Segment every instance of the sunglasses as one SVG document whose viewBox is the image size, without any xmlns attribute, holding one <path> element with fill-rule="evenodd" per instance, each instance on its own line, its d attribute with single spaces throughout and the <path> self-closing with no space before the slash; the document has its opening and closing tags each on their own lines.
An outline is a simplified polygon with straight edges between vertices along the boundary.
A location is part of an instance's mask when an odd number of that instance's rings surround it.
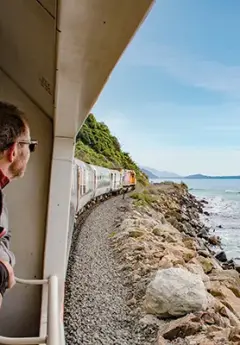
<svg viewBox="0 0 240 345">
<path fill-rule="evenodd" d="M 38 141 L 36 140 L 24 141 L 25 140 L 17 142 L 20 144 L 25 144 L 29 145 L 29 149 L 31 153 L 35 151 L 37 144 L 38 146 Z"/>
</svg>

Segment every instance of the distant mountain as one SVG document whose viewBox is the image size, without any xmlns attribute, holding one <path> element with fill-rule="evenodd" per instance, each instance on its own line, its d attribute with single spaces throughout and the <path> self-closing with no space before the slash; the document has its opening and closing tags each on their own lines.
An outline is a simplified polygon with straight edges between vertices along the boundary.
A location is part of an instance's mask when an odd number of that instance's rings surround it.
<svg viewBox="0 0 240 345">
<path fill-rule="evenodd" d="M 205 175 L 199 174 L 192 174 L 194 175 L 189 175 L 184 178 L 187 179 L 206 179 L 211 177 Z"/>
<path fill-rule="evenodd" d="M 152 172 L 144 168 L 140 168 L 142 169 L 140 170 L 148 176 L 148 178 L 153 179 L 158 179 L 158 176 L 154 175 Z"/>
<path fill-rule="evenodd" d="M 142 166 L 141 169 L 143 171 L 145 170 L 147 175 L 148 175 L 150 179 L 154 179 L 169 178 L 180 178 L 182 177 L 172 172 L 164 171 L 159 171 L 153 168 Z M 148 174 L 151 174 L 156 177 L 152 177 Z"/>
<path fill-rule="evenodd" d="M 193 174 L 195 175 L 190 175 L 185 177 L 185 179 L 240 179 L 240 175 L 234 176 L 209 176 L 201 174 Z"/>
</svg>

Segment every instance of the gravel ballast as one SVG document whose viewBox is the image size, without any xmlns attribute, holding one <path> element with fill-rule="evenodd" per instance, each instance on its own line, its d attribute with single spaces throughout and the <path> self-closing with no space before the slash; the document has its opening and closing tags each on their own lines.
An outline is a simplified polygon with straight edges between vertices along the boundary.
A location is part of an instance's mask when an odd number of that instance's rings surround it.
<svg viewBox="0 0 240 345">
<path fill-rule="evenodd" d="M 118 216 L 118 208 L 126 202 L 119 196 L 106 201 L 93 209 L 83 224 L 76 229 L 73 238 L 73 244 L 71 249 L 66 284 L 65 311 L 65 331 L 67 344 L 96 345 L 127 345 L 150 344 L 141 337 L 141 331 L 138 324 L 131 315 L 131 310 L 127 305 L 126 300 L 131 288 L 124 285 L 124 279 L 117 263 L 114 257 L 112 249 L 109 242 L 109 236 L 112 233 L 114 221 Z"/>
</svg>

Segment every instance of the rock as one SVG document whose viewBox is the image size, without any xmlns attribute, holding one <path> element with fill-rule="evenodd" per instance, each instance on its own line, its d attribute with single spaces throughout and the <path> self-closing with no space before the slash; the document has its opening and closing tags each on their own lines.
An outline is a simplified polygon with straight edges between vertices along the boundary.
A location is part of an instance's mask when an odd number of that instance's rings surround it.
<svg viewBox="0 0 240 345">
<path fill-rule="evenodd" d="M 240 329 L 238 327 L 234 327 L 233 330 L 232 328 L 229 336 L 229 340 L 234 341 L 232 342 L 237 342 L 237 344 L 240 344 Z"/>
<path fill-rule="evenodd" d="M 198 234 L 198 237 L 203 238 L 207 240 L 208 240 L 208 233 L 206 229 L 204 228 L 200 230 Z"/>
<path fill-rule="evenodd" d="M 131 299 L 127 301 L 127 305 L 130 306 L 135 305 L 137 302 L 135 297 L 132 297 Z"/>
<path fill-rule="evenodd" d="M 177 256 L 178 257 L 182 257 L 182 259 L 186 262 L 190 261 L 192 259 L 196 256 L 196 252 L 180 245 L 168 245 L 167 247 L 171 252 L 173 254 Z"/>
<path fill-rule="evenodd" d="M 205 273 L 207 273 L 211 272 L 214 266 L 214 265 L 211 258 L 204 258 L 206 257 L 199 256 L 199 260 L 202 266 Z"/>
<path fill-rule="evenodd" d="M 193 238 L 187 237 L 186 238 L 182 238 L 184 239 L 182 240 L 186 248 L 196 251 L 197 247 L 196 242 Z"/>
<path fill-rule="evenodd" d="M 227 260 L 227 259 L 226 255 L 224 251 L 221 251 L 221 252 L 215 255 L 215 258 L 221 262 L 226 262 Z"/>
<path fill-rule="evenodd" d="M 136 238 L 139 237 L 143 236 L 145 233 L 144 231 L 140 230 L 130 230 L 129 232 L 129 236 L 132 237 Z"/>
<path fill-rule="evenodd" d="M 156 345 L 167 345 L 166 341 L 165 340 L 162 336 L 159 335 L 157 338 L 157 340 Z"/>
<path fill-rule="evenodd" d="M 210 216 L 210 213 L 206 211 L 202 212 L 205 214 L 203 215 Z"/>
<path fill-rule="evenodd" d="M 150 314 L 146 314 L 144 317 L 139 320 L 140 323 L 144 325 L 148 325 L 157 326 L 162 326 L 164 321 L 160 320 L 156 317 L 155 316 Z"/>
<path fill-rule="evenodd" d="M 223 328 L 218 326 L 212 325 L 211 326 L 207 328 L 207 335 L 215 340 L 216 344 L 222 344 L 217 342 L 219 340 L 225 340 L 225 344 L 228 344 L 228 339 L 231 331 L 230 328 Z"/>
<path fill-rule="evenodd" d="M 240 318 L 240 298 L 239 298 L 228 288 L 219 282 L 217 281 L 211 281 L 209 286 L 208 289 L 211 294 L 220 301 L 226 306 L 234 313 L 237 318 Z"/>
<path fill-rule="evenodd" d="M 211 257 L 211 255 L 208 250 L 198 250 L 198 254 L 206 258 Z"/>
<path fill-rule="evenodd" d="M 182 258 L 178 258 L 172 254 L 169 253 L 169 254 L 163 256 L 163 257 L 159 263 L 159 265 L 157 265 L 163 269 L 171 268 L 172 267 L 181 264 L 179 265 L 184 265 L 184 260 Z"/>
<path fill-rule="evenodd" d="M 195 274 L 200 275 L 201 278 L 203 282 L 208 282 L 209 280 L 209 278 L 205 273 L 203 269 L 202 264 L 201 266 L 195 258 L 185 265 L 185 266 L 190 272 Z"/>
<path fill-rule="evenodd" d="M 154 228 L 152 232 L 153 234 L 157 236 L 161 236 L 162 234 L 162 233 L 161 229 L 157 227 L 158 228 Z"/>
<path fill-rule="evenodd" d="M 215 308 L 216 312 L 217 312 L 221 315 L 229 320 L 231 326 L 237 326 L 240 330 L 240 320 L 224 305 L 219 301 L 216 299 L 215 298 L 216 303 L 215 304 Z"/>
<path fill-rule="evenodd" d="M 208 304 L 208 295 L 200 276 L 193 274 L 186 270 L 181 268 L 170 268 L 168 269 L 158 270 L 156 275 L 147 288 L 144 305 L 148 313 L 160 316 L 163 318 L 171 316 L 181 316 L 194 311 L 205 310 Z"/>
<path fill-rule="evenodd" d="M 223 263 L 221 264 L 223 265 L 221 265 L 224 270 L 235 269 L 235 264 L 233 260 L 229 260 Z"/>
<path fill-rule="evenodd" d="M 209 276 L 210 280 L 219 282 L 223 285 L 230 289 L 237 297 L 240 297 L 240 280 L 238 272 L 235 270 L 214 270 Z"/>
<path fill-rule="evenodd" d="M 220 245 L 221 244 L 221 240 L 220 240 L 219 236 L 210 236 L 208 240 L 210 244 L 215 245 Z"/>
<path fill-rule="evenodd" d="M 159 335 L 166 339 L 171 340 L 173 340 L 179 337 L 183 338 L 187 336 L 193 335 L 200 331 L 202 327 L 199 317 L 198 319 L 194 314 L 190 314 L 186 316 L 170 322 L 159 329 Z"/>
<path fill-rule="evenodd" d="M 228 345 L 225 343 L 220 344 L 216 344 L 216 342 L 211 339 L 207 338 L 205 334 L 203 333 L 201 333 L 195 336 L 191 336 L 186 338 L 186 345 Z"/>
</svg>

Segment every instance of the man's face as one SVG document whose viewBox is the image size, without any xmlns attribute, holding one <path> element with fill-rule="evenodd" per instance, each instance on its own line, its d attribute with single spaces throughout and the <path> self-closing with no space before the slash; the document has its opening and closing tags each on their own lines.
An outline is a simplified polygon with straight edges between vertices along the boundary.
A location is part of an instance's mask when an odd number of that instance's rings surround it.
<svg viewBox="0 0 240 345">
<path fill-rule="evenodd" d="M 9 167 L 9 171 L 12 176 L 12 178 L 21 177 L 24 175 L 30 156 L 29 143 L 31 139 L 30 135 L 30 131 L 28 127 L 27 127 L 24 134 L 20 136 L 14 146 L 14 151 L 13 149 L 11 163 Z"/>
</svg>

